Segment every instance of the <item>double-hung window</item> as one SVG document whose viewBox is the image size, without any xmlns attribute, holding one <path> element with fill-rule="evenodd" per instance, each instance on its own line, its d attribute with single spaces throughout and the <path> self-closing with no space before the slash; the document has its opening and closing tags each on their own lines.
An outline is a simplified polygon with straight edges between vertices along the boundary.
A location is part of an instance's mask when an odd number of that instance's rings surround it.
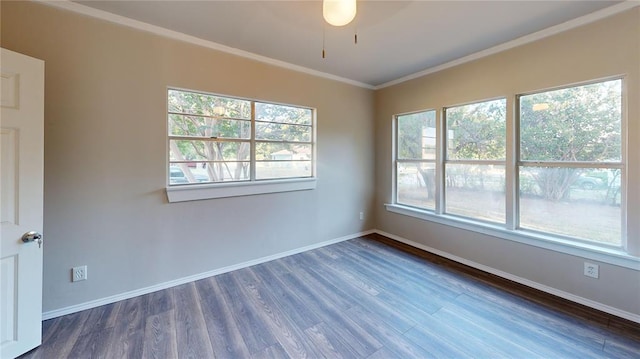
<svg viewBox="0 0 640 359">
<path fill-rule="evenodd" d="M 518 96 L 519 108 L 519 158 L 517 163 L 519 183 L 519 226 L 525 229 L 596 242 L 600 244 L 622 246 L 622 228 L 621 197 L 624 172 L 622 157 L 622 79 L 608 81 Z"/>
<path fill-rule="evenodd" d="M 309 109 L 284 105 L 254 102 L 255 132 L 255 163 L 256 167 L 255 180 L 304 177 L 312 177 L 313 141 L 312 111 Z"/>
<path fill-rule="evenodd" d="M 240 191 L 236 190 L 219 190 L 213 195 L 202 197 L 209 198 L 305 189 L 309 186 L 275 186 L 274 181 L 293 183 L 297 181 L 307 181 L 314 178 L 315 143 L 314 110 L 309 108 L 250 100 L 176 89 L 168 89 L 168 189 L 176 191 L 187 188 L 217 187 L 221 188 L 259 186 L 265 190 Z M 190 195 L 189 199 L 197 199 Z"/>
<path fill-rule="evenodd" d="M 444 190 L 444 213 L 452 214 L 487 221 L 505 223 L 505 205 L 506 103 L 505 98 L 448 108 L 444 109 L 446 145 L 445 149 L 444 172 L 445 181 Z"/>
<path fill-rule="evenodd" d="M 513 94 L 514 114 L 507 116 L 507 98 L 442 108 L 440 120 L 434 110 L 395 116 L 395 185 L 394 202 L 388 210 L 467 228 L 477 228 L 511 238 L 527 238 L 552 240 L 556 243 L 586 244 L 584 248 L 598 246 L 605 250 L 625 250 L 625 181 L 623 101 L 623 79 L 614 79 L 581 85 L 524 94 Z"/>
<path fill-rule="evenodd" d="M 396 185 L 397 195 L 397 203 L 434 210 L 435 206 L 436 185 L 435 173 L 436 151 L 436 114 L 434 110 L 406 114 L 397 116 L 397 137 L 396 148 L 397 158 L 396 165 L 397 181 Z"/>
</svg>

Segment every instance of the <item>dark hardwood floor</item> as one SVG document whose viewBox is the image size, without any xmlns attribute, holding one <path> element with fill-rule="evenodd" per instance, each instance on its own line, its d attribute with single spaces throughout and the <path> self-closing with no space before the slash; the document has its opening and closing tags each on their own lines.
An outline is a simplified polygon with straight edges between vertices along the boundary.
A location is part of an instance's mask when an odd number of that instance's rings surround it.
<svg viewBox="0 0 640 359">
<path fill-rule="evenodd" d="M 43 322 L 43 345 L 22 357 L 25 358 L 404 358 L 640 358 L 640 325 L 566 301 L 390 240 L 378 235 L 370 235 L 127 300 Z"/>
</svg>

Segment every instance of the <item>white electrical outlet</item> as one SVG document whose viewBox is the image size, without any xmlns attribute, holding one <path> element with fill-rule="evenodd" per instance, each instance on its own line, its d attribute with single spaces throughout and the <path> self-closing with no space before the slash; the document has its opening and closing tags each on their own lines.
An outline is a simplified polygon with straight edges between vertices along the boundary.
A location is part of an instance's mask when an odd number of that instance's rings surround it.
<svg viewBox="0 0 640 359">
<path fill-rule="evenodd" d="M 83 266 L 73 267 L 72 270 L 72 280 L 73 282 L 85 280 L 87 279 L 87 266 L 85 265 Z"/>
<path fill-rule="evenodd" d="M 589 262 L 584 262 L 584 275 L 590 277 L 595 278 L 599 278 L 599 267 L 597 264 L 587 263 Z"/>
<path fill-rule="evenodd" d="M 360 212 L 359 216 L 360 220 L 364 220 L 364 212 Z"/>
</svg>

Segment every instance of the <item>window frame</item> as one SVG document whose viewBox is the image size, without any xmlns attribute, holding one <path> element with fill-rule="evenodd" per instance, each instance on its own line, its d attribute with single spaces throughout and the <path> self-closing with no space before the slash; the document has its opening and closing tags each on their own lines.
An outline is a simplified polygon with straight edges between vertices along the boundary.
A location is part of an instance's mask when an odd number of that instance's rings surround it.
<svg viewBox="0 0 640 359">
<path fill-rule="evenodd" d="M 394 115 L 394 121 L 393 134 L 394 138 L 393 151 L 394 160 L 393 171 L 393 199 L 394 203 L 398 203 L 398 169 L 400 163 L 406 163 L 433 164 L 435 173 L 435 194 L 437 197 L 439 192 L 438 188 L 439 184 L 437 166 L 439 154 L 438 142 L 439 130 L 439 119 L 441 117 L 436 109 L 424 109 L 426 110 L 421 110 Z M 433 159 L 410 159 L 398 158 L 399 150 L 399 133 L 398 126 L 400 119 L 400 117 L 423 113 L 427 113 L 428 112 L 434 112 L 435 138 L 436 144 L 434 149 L 435 153 Z M 429 211 L 436 212 L 438 211 L 438 205 L 439 201 L 436 198 L 434 209 L 424 209 Z M 423 209 L 425 208 L 403 203 L 402 205 L 412 207 L 419 209 Z"/>
<path fill-rule="evenodd" d="M 447 165 L 456 165 L 503 166 L 504 170 L 505 186 L 504 190 L 505 194 L 505 211 L 504 222 L 499 222 L 470 217 L 448 212 L 446 211 L 447 203 L 446 193 L 447 191 L 447 185 L 444 181 L 440 185 L 442 189 L 441 200 L 439 213 L 485 223 L 506 225 L 508 222 L 508 210 L 506 196 L 507 198 L 507 158 L 508 148 L 507 143 L 508 139 L 507 132 L 507 111 L 508 101 L 506 96 L 502 96 L 470 102 L 442 107 L 442 118 L 441 122 L 442 134 L 438 137 L 442 139 L 442 146 L 435 145 L 441 147 L 442 153 L 442 177 L 446 182 L 447 174 Z M 504 100 L 505 120 L 505 130 L 504 134 L 505 146 L 503 159 L 450 159 L 448 147 L 450 130 L 447 124 L 447 110 L 460 107 L 479 104 L 489 102 L 498 101 Z"/>
<path fill-rule="evenodd" d="M 627 130 L 626 113 L 626 83 L 624 75 L 598 79 L 526 92 L 516 94 L 514 100 L 514 121 L 515 137 L 513 142 L 515 163 L 513 170 L 514 179 L 513 183 L 516 191 L 514 225 L 515 229 L 522 232 L 555 237 L 570 241 L 587 245 L 593 244 L 599 247 L 617 250 L 628 251 L 628 239 L 626 235 L 626 150 L 626 134 Z M 522 160 L 520 151 L 521 145 L 521 118 L 520 109 L 521 97 L 538 94 L 614 81 L 620 81 L 621 91 L 621 103 L 620 134 L 621 138 L 620 149 L 620 162 L 601 161 L 594 161 Z M 520 182 L 519 174 L 521 168 L 534 168 L 536 167 L 561 168 L 582 168 L 615 169 L 620 170 L 620 194 L 621 202 L 620 206 L 621 212 L 620 216 L 621 236 L 619 245 L 601 242 L 560 234 L 553 234 L 543 231 L 521 227 L 519 186 Z"/>
<path fill-rule="evenodd" d="M 166 156 L 165 177 L 167 198 L 170 203 L 176 202 L 243 196 L 295 191 L 312 190 L 316 188 L 317 178 L 317 110 L 311 107 L 245 98 L 176 87 L 166 87 L 166 106 L 165 110 L 166 118 Z M 170 135 L 169 117 L 173 113 L 169 111 L 169 91 L 185 92 L 250 102 L 250 119 L 232 119 L 240 121 L 248 121 L 250 125 L 250 138 L 213 138 Z M 188 137 L 200 141 L 244 142 L 249 144 L 249 158 L 244 162 L 249 162 L 249 178 L 245 180 L 231 180 L 215 182 L 176 184 L 170 184 L 171 165 L 175 162 L 170 159 L 170 144 L 172 140 L 180 140 Z M 256 103 L 297 108 L 311 111 L 311 123 L 303 126 L 311 127 L 311 135 L 309 141 L 285 141 L 261 139 L 256 139 L 256 122 L 267 123 L 263 121 L 256 121 Z M 300 143 L 310 146 L 310 176 L 304 176 L 260 179 L 256 177 L 256 163 L 261 162 L 256 159 L 257 143 Z M 202 161 L 189 161 L 193 162 L 204 162 Z"/>
<path fill-rule="evenodd" d="M 493 223 L 445 213 L 443 208 L 444 200 L 444 166 L 446 162 L 446 127 L 445 108 L 459 105 L 438 106 L 436 126 L 436 211 L 418 207 L 397 203 L 397 177 L 396 172 L 397 164 L 397 127 L 396 115 L 392 116 L 393 149 L 392 202 L 385 204 L 386 211 L 476 232 L 491 236 L 581 257 L 613 264 L 640 271 L 640 257 L 630 252 L 627 234 L 627 166 L 628 107 L 627 77 L 623 75 L 613 76 L 524 92 L 513 93 L 468 103 L 474 103 L 506 98 L 506 124 L 505 187 L 506 223 Z M 518 173 L 520 166 L 519 98 L 526 95 L 605 82 L 615 80 L 621 80 L 621 162 L 577 162 L 576 167 L 595 167 L 608 168 L 615 167 L 620 169 L 621 177 L 620 200 L 622 229 L 620 246 L 584 240 L 579 238 L 520 228 L 519 201 L 520 196 Z M 532 161 L 524 161 L 531 165 Z"/>
</svg>

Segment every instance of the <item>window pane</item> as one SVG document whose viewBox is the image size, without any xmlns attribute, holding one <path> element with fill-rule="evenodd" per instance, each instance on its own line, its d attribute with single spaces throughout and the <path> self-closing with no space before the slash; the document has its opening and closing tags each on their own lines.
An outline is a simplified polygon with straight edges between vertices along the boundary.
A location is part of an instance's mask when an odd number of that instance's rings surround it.
<svg viewBox="0 0 640 359">
<path fill-rule="evenodd" d="M 562 168 L 521 167 L 519 171 L 520 209 L 520 227 L 535 230 L 579 238 L 616 245 L 621 245 L 620 171 L 616 169 Z"/>
<path fill-rule="evenodd" d="M 310 177 L 312 174 L 312 170 L 311 161 L 265 161 L 256 163 L 256 179 L 269 179 L 280 178 L 303 177 Z"/>
<path fill-rule="evenodd" d="M 230 181 L 237 181 L 248 180 L 250 172 L 249 162 L 219 162 L 215 163 L 199 162 L 191 163 L 171 163 L 170 168 L 169 181 L 170 185 L 177 185 L 193 183 L 204 183 Z"/>
<path fill-rule="evenodd" d="M 263 140 L 278 140 L 296 142 L 310 142 L 312 137 L 312 128 L 309 126 L 304 126 L 289 124 L 256 122 L 256 139 Z"/>
<path fill-rule="evenodd" d="M 171 185 L 191 184 L 230 181 L 253 181 L 257 179 L 299 177 L 309 177 L 313 175 L 314 114 L 312 109 L 286 105 L 272 104 L 202 93 L 178 90 L 168 90 L 168 130 L 170 170 L 169 181 Z"/>
<path fill-rule="evenodd" d="M 275 104 L 271 104 L 256 102 L 255 105 L 256 117 L 256 121 L 284 123 L 304 125 L 312 125 L 312 113 L 311 109 L 302 108 Z"/>
<path fill-rule="evenodd" d="M 447 159 L 488 160 L 504 160 L 506 155 L 506 99 L 489 101 L 448 108 L 446 110 L 447 136 Z"/>
<path fill-rule="evenodd" d="M 413 163 L 399 162 L 397 166 L 397 203 L 433 210 L 435 210 L 435 163 Z"/>
<path fill-rule="evenodd" d="M 454 214 L 480 220 L 505 223 L 505 166 L 489 165 L 478 165 L 446 164 L 445 200 L 447 213 Z"/>
<path fill-rule="evenodd" d="M 189 92 L 177 90 L 168 90 L 168 108 L 170 112 L 210 116 L 221 116 L 242 119 L 251 119 L 251 102 L 244 100 L 193 92 Z"/>
<path fill-rule="evenodd" d="M 435 117 L 436 112 L 432 110 L 423 112 L 397 116 L 398 155 L 398 159 L 435 159 L 436 134 Z"/>
<path fill-rule="evenodd" d="M 599 83 L 528 95 L 520 97 L 520 151 L 522 160 L 543 161 L 576 161 L 609 162 L 621 160 L 621 108 L 622 80 L 615 80 Z"/>
<path fill-rule="evenodd" d="M 186 140 L 170 140 L 170 161 L 240 161 L 249 160 L 250 146 L 250 142 L 230 142 Z"/>
<path fill-rule="evenodd" d="M 224 138 L 236 138 L 249 139 L 251 135 L 251 122 L 246 120 L 223 119 L 219 119 L 207 117 L 178 115 L 174 114 L 169 114 L 169 136 L 196 136 L 209 138 L 213 137 Z"/>
<path fill-rule="evenodd" d="M 311 159 L 312 153 L 312 149 L 311 145 L 307 145 L 283 143 L 274 143 L 264 142 L 256 144 L 256 160 L 261 161 L 307 161 Z"/>
</svg>

